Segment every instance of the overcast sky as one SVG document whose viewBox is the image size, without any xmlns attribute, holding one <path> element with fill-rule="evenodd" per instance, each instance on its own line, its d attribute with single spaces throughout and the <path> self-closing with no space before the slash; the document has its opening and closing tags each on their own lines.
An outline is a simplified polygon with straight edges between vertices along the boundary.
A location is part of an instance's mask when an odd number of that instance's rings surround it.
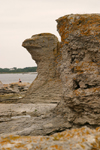
<svg viewBox="0 0 100 150">
<path fill-rule="evenodd" d="M 57 24 L 55 20 L 62 16 L 73 13 L 100 13 L 100 0 L 0 0 L 0 68 L 10 68 L 15 67 L 19 68 L 36 66 L 35 62 L 32 60 L 31 56 L 27 51 L 26 49 L 21 46 L 23 41 L 26 39 L 31 37 L 32 35 L 45 32 L 49 32 L 54 34 L 58 37 L 60 36 L 59 35 L 56 28 Z"/>
</svg>

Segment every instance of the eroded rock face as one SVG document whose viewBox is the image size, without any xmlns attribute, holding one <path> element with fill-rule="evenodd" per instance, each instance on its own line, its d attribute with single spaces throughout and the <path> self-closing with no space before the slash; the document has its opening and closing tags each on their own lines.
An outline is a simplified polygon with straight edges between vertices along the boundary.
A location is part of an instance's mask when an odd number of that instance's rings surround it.
<svg viewBox="0 0 100 150">
<path fill-rule="evenodd" d="M 72 126 L 78 126 L 89 125 L 93 127 L 98 126 L 100 125 L 100 107 L 99 109 L 100 103 L 100 15 L 94 14 L 90 14 L 92 15 L 69 15 L 62 17 L 57 20 L 58 24 L 58 31 L 61 36 L 62 44 L 60 50 L 62 54 L 62 63 L 60 67 L 60 70 L 63 88 L 63 95 L 64 101 L 61 101 L 61 103 L 57 109 L 57 110 L 61 109 L 60 113 L 64 113 L 67 118 L 68 122 L 72 124 Z M 62 107 L 63 109 L 60 108 Z"/>
<path fill-rule="evenodd" d="M 61 82 L 60 75 L 57 68 L 58 61 L 61 59 L 61 55 L 59 49 L 59 42 L 56 36 L 52 34 L 48 33 L 44 33 L 40 34 L 34 35 L 29 39 L 27 39 L 23 42 L 22 46 L 26 48 L 31 55 L 34 61 L 35 60 L 37 64 L 37 69 L 38 75 L 35 81 L 33 82 L 28 91 L 25 98 L 24 98 L 23 102 L 28 102 L 30 101 L 34 103 L 35 102 L 57 102 L 61 99 L 60 95 L 61 96 L 62 87 Z"/>
</svg>

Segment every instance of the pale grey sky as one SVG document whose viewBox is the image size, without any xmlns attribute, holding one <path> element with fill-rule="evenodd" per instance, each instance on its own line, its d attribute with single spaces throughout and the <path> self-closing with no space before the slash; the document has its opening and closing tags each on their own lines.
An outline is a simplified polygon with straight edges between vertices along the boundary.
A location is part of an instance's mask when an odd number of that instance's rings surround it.
<svg viewBox="0 0 100 150">
<path fill-rule="evenodd" d="M 19 68 L 36 66 L 35 62 L 32 59 L 30 55 L 27 51 L 26 49 L 21 46 L 23 41 L 26 39 L 31 37 L 32 35 L 45 32 L 49 32 L 55 34 L 58 38 L 59 36 L 56 26 L 57 24 L 55 20 L 62 16 L 73 13 L 100 13 L 100 0 L 0 0 L 0 68 L 8 68 L 17 67 Z"/>
</svg>

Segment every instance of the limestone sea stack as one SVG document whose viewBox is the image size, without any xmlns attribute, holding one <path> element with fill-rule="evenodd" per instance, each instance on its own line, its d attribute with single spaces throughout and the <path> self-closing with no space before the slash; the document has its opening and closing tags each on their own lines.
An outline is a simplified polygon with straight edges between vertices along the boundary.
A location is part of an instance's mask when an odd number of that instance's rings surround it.
<svg viewBox="0 0 100 150">
<path fill-rule="evenodd" d="M 61 41 L 59 45 L 58 39 L 54 35 L 50 34 L 41 34 L 32 36 L 32 38 L 24 41 L 23 46 L 26 47 L 36 61 L 38 66 L 38 78 L 33 83 L 29 89 L 26 97 L 30 97 L 29 102 L 31 98 L 33 102 L 34 101 L 49 101 L 55 100 L 55 97 L 60 100 L 57 106 L 52 112 L 48 121 L 51 125 L 51 129 L 44 129 L 44 132 L 50 132 L 52 133 L 56 131 L 60 131 L 69 128 L 74 128 L 83 126 L 87 126 L 93 128 L 100 126 L 100 67 L 100 14 L 85 14 L 81 15 L 77 14 L 73 15 L 67 15 L 57 19 L 57 29 L 61 37 Z M 62 88 L 60 87 L 62 83 Z"/>
<path fill-rule="evenodd" d="M 40 102 L 46 101 L 51 102 L 56 99 L 61 101 L 54 110 L 51 116 L 52 128 L 58 130 L 62 125 L 62 130 L 66 128 L 71 128 L 85 126 L 93 127 L 94 128 L 100 125 L 100 107 L 99 109 L 100 103 L 100 14 L 86 14 L 82 15 L 76 14 L 74 15 L 67 15 L 57 19 L 57 29 L 61 37 L 61 43 L 59 43 L 57 38 L 51 34 L 41 34 L 32 36 L 32 38 L 28 39 L 23 42 L 23 46 L 27 48 L 30 53 L 37 63 L 38 67 L 38 77 L 33 83 L 30 87 L 27 93 L 26 97 L 30 99 L 34 102 L 36 101 Z M 54 115 L 60 119 L 53 120 Z M 56 126 L 54 125 L 57 120 Z M 60 120 L 62 121 L 57 121 Z"/>
<path fill-rule="evenodd" d="M 61 57 L 61 55 L 59 49 L 59 44 L 60 44 L 56 36 L 52 34 L 48 33 L 43 33 L 41 34 L 33 35 L 30 39 L 26 39 L 23 43 L 22 46 L 26 48 L 31 55 L 33 60 L 37 63 L 37 69 L 38 75 L 35 81 L 33 82 L 28 91 L 25 98 L 24 98 L 23 102 L 34 102 L 32 103 L 39 102 L 57 102 L 61 100 L 61 98 L 62 86 L 59 72 L 57 68 L 58 62 L 60 61 Z"/>
<path fill-rule="evenodd" d="M 66 124 L 62 128 L 67 128 L 78 127 L 86 125 L 88 126 L 95 127 L 100 125 L 100 107 L 99 109 L 100 103 L 100 14 L 86 14 L 82 15 L 77 14 L 73 15 L 67 15 L 56 20 L 58 24 L 57 29 L 61 37 L 61 42 L 59 45 L 58 39 L 54 35 L 45 33 L 45 34 L 34 35 L 31 39 L 28 39 L 23 42 L 23 46 L 27 48 L 27 49 L 31 54 L 33 59 L 37 62 L 38 68 L 38 76 L 37 78 L 30 87 L 27 93 L 26 98 L 32 102 L 39 101 L 43 102 L 44 101 L 52 102 L 57 100 L 61 100 L 60 102 L 54 111 L 53 114 L 61 116 L 61 120 L 63 117 Z M 57 123 L 58 127 L 61 124 Z"/>
</svg>

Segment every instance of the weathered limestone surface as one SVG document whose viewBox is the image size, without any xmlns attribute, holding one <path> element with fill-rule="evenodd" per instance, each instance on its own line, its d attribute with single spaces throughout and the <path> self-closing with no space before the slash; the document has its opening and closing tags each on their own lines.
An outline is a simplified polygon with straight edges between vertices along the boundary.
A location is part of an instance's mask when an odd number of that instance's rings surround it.
<svg viewBox="0 0 100 150">
<path fill-rule="evenodd" d="M 31 55 L 33 59 L 37 64 L 37 69 L 38 75 L 37 77 L 30 87 L 23 101 L 22 99 L 21 102 L 27 103 L 30 102 L 34 102 L 32 103 L 39 102 L 57 102 L 61 100 L 62 85 L 61 82 L 60 75 L 57 68 L 58 61 L 61 59 L 61 55 L 59 49 L 59 42 L 56 36 L 52 34 L 48 33 L 44 33 L 40 34 L 34 35 L 29 39 L 27 39 L 23 42 L 22 46 L 26 48 Z"/>
<path fill-rule="evenodd" d="M 91 14 L 89 15 L 69 15 L 62 17 L 57 20 L 58 24 L 58 31 L 61 36 L 62 44 L 61 48 L 60 49 L 62 53 L 62 63 L 60 67 L 61 76 L 63 88 L 63 96 L 64 100 L 60 103 L 56 111 L 56 113 L 60 111 L 60 115 L 64 113 L 67 118 L 67 121 L 73 125 L 71 126 L 78 126 L 89 125 L 93 127 L 98 126 L 100 125 L 100 72 L 100 15 L 96 14 Z"/>
<path fill-rule="evenodd" d="M 0 142 L 1 149 L 7 148 L 8 149 L 32 149 L 36 150 L 45 149 L 57 150 L 55 149 L 64 150 L 69 149 L 76 150 L 100 150 L 100 84 L 100 14 L 81 15 L 75 14 L 77 15 L 69 15 L 62 17 L 57 20 L 58 24 L 57 28 L 59 33 L 61 36 L 61 42 L 59 45 L 58 39 L 54 35 L 50 34 L 39 34 L 34 36 L 30 39 L 28 39 L 23 42 L 23 46 L 31 53 L 32 57 L 36 62 L 38 66 L 38 74 L 37 79 L 33 82 L 28 91 L 25 98 L 21 99 L 19 102 L 23 103 L 48 102 L 55 102 L 60 101 L 57 105 L 51 104 L 51 108 L 47 109 L 49 104 L 47 104 L 44 109 L 44 103 L 42 110 L 46 109 L 46 111 L 43 115 L 41 110 L 39 111 L 40 115 L 38 117 L 34 117 L 35 115 L 34 111 L 36 107 L 36 103 L 34 109 L 31 106 L 31 104 L 24 104 L 22 106 L 17 104 L 17 108 L 22 107 L 24 111 L 24 114 L 19 108 L 20 112 L 21 119 L 17 117 L 13 116 L 9 116 L 10 120 L 7 121 L 7 115 L 5 115 L 6 120 L 4 120 L 3 112 L 1 109 L 0 135 Z M 13 108 L 9 109 L 8 114 L 13 113 Z M 19 116 L 17 109 L 15 115 L 18 114 Z M 30 108 L 27 109 L 26 105 Z M 39 104 L 39 107 L 43 104 Z M 26 116 L 28 115 L 32 117 Z"/>
<path fill-rule="evenodd" d="M 44 136 L 46 137 L 40 136 L 17 136 L 7 135 L 0 137 L 0 150 L 35 150 L 99 150 L 100 148 L 100 128 L 95 129 L 97 130 L 92 130 L 86 127 L 83 127 L 79 129 L 75 129 L 67 130 L 63 132 L 54 134 L 55 135 L 49 136 Z"/>
</svg>

